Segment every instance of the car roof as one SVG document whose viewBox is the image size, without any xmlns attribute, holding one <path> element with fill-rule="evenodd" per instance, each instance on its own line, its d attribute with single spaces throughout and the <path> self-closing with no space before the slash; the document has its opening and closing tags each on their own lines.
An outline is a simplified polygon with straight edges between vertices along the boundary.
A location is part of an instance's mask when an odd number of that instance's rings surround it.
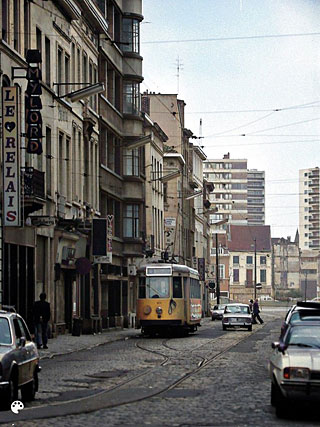
<svg viewBox="0 0 320 427">
<path fill-rule="evenodd" d="M 242 303 L 228 303 L 224 305 L 228 306 L 248 306 L 248 304 Z"/>
<path fill-rule="evenodd" d="M 320 304 L 319 302 L 309 301 L 298 301 L 296 305 L 297 308 L 310 308 L 319 309 L 320 311 Z"/>
</svg>

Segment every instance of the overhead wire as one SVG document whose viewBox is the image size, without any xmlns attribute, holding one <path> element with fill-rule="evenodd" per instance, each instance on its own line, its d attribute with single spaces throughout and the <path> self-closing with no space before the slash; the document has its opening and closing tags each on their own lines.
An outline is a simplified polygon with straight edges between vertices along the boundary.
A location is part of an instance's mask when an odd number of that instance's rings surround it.
<svg viewBox="0 0 320 427">
<path fill-rule="evenodd" d="M 296 33 L 276 34 L 254 35 L 250 36 L 246 36 L 224 37 L 212 37 L 208 38 L 188 39 L 162 40 L 155 40 L 140 42 L 145 45 L 148 44 L 159 44 L 182 43 L 204 42 L 217 41 L 221 41 L 244 40 L 252 40 L 256 39 L 275 38 L 301 37 L 310 36 L 319 36 L 320 32 L 312 32 L 308 33 Z"/>
</svg>

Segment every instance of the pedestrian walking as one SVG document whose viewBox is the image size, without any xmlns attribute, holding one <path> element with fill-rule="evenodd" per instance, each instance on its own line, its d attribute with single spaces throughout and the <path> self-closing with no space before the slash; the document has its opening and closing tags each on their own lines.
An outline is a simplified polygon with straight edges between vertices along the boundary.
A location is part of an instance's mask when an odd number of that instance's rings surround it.
<svg viewBox="0 0 320 427">
<path fill-rule="evenodd" d="M 264 322 L 261 318 L 259 314 L 260 312 L 259 304 L 257 299 L 256 298 L 253 304 L 253 323 L 257 323 L 256 318 L 261 323 L 259 324 L 263 324 Z"/>
<path fill-rule="evenodd" d="M 46 300 L 46 294 L 41 292 L 40 296 L 40 300 L 34 303 L 33 314 L 35 331 L 35 335 L 37 347 L 39 350 L 43 345 L 43 349 L 48 349 L 47 343 L 48 341 L 47 330 L 48 332 L 48 323 L 50 319 L 50 304 Z"/>
<path fill-rule="evenodd" d="M 249 307 L 251 314 L 253 311 L 253 299 L 250 299 L 249 303 Z"/>
</svg>

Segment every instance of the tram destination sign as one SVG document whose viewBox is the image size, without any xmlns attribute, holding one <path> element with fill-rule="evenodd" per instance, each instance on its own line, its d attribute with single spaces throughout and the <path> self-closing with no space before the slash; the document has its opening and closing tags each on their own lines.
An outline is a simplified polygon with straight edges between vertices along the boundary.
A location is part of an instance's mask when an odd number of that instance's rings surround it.
<svg viewBox="0 0 320 427">
<path fill-rule="evenodd" d="M 3 226 L 20 226 L 20 187 L 19 158 L 20 152 L 18 121 L 18 87 L 2 87 L 2 121 L 3 153 L 3 219 L 4 217 Z"/>
</svg>

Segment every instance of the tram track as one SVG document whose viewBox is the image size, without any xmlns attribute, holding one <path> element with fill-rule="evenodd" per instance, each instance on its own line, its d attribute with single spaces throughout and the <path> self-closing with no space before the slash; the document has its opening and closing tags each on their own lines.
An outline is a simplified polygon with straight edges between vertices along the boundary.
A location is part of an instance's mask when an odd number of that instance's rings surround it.
<svg viewBox="0 0 320 427">
<path fill-rule="evenodd" d="M 154 383 L 154 378 L 164 376 L 166 372 L 167 364 L 172 358 L 177 359 L 179 350 L 172 347 L 168 344 L 173 338 L 163 340 L 159 345 L 176 353 L 173 355 L 164 354 L 160 349 L 156 349 L 145 346 L 137 341 L 134 345 L 142 351 L 155 354 L 161 356 L 163 360 L 155 365 L 123 381 L 107 390 L 101 391 L 93 395 L 63 402 L 53 402 L 49 404 L 41 406 L 27 408 L 18 415 L 0 413 L 0 423 L 7 422 L 50 418 L 60 416 L 66 416 L 92 412 L 103 409 L 113 408 L 149 399 L 163 394 L 177 387 L 185 381 L 206 367 L 252 335 L 246 335 L 219 351 L 211 357 L 205 357 L 197 355 L 198 359 L 195 367 L 184 372 L 179 373 L 178 378 L 172 379 L 168 373 L 169 378 L 165 379 L 164 384 L 158 387 L 147 385 Z M 207 345 L 218 338 L 209 341 L 196 348 L 189 350 L 191 353 L 196 350 Z M 134 396 L 130 393 L 131 387 L 138 391 Z M 186 359 L 184 354 L 182 358 L 182 361 Z M 186 351 L 180 349 L 180 353 Z M 148 342 L 156 343 L 153 340 Z M 180 365 L 180 370 L 184 365 Z"/>
</svg>

